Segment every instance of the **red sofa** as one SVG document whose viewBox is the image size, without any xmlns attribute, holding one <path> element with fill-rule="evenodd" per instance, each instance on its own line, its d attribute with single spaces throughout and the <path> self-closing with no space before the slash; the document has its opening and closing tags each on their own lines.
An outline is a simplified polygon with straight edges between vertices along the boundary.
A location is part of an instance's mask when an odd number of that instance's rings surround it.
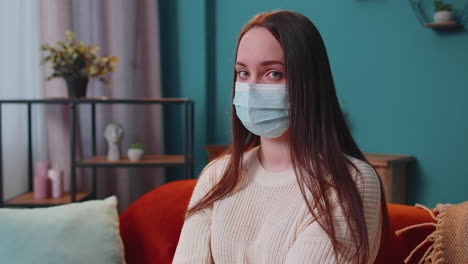
<svg viewBox="0 0 468 264">
<path fill-rule="evenodd" d="M 184 219 L 184 214 L 197 180 L 180 180 L 163 185 L 149 192 L 130 205 L 120 216 L 120 228 L 125 250 L 127 264 L 146 264 L 155 263 L 162 264 L 171 263 L 179 238 Z M 395 264 L 404 263 L 403 261 L 409 254 L 433 229 L 429 227 L 410 230 L 397 237 L 394 232 L 404 227 L 418 223 L 435 222 L 425 210 L 412 206 L 388 203 L 391 232 L 390 247 L 383 253 L 382 244 L 375 263 L 384 264 Z M 428 246 L 426 244 L 412 259 L 411 263 L 416 263 Z"/>
</svg>

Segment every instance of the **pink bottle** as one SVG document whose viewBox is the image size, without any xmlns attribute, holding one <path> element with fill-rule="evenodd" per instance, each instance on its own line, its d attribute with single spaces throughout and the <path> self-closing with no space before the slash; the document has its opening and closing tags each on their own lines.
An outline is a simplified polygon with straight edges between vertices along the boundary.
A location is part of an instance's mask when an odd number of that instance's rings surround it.
<svg viewBox="0 0 468 264">
<path fill-rule="evenodd" d="M 46 161 L 42 162 L 36 162 L 35 164 L 34 177 L 34 198 L 37 199 L 43 199 L 50 198 L 51 194 L 51 187 L 50 180 L 48 177 L 48 172 L 50 165 L 50 163 Z"/>
<path fill-rule="evenodd" d="M 50 168 L 50 163 L 47 161 L 42 161 L 40 162 L 35 162 L 35 166 L 34 175 L 36 177 L 47 177 L 48 175 L 48 171 Z"/>
<path fill-rule="evenodd" d="M 43 199 L 50 198 L 50 179 L 47 177 L 38 176 L 34 177 L 34 198 L 37 199 Z"/>
</svg>

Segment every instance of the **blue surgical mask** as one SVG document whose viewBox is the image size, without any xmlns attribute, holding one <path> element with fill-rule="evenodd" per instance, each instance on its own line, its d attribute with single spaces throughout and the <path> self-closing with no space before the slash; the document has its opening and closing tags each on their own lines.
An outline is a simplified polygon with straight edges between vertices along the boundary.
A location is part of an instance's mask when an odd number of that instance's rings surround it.
<svg viewBox="0 0 468 264">
<path fill-rule="evenodd" d="M 235 93 L 233 103 L 236 109 L 236 114 L 246 129 L 256 135 L 268 138 L 275 138 L 281 136 L 289 126 L 288 109 L 288 102 L 286 85 L 268 84 L 257 84 L 243 83 L 235 82 Z"/>
</svg>

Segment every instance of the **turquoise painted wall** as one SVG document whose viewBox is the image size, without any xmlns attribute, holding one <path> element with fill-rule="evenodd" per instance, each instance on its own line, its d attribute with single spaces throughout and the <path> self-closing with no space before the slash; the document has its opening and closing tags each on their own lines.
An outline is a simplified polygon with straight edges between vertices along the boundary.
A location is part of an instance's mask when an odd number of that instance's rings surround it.
<svg viewBox="0 0 468 264">
<path fill-rule="evenodd" d="M 195 99 L 197 107 L 197 168 L 204 167 L 205 153 L 202 147 L 206 144 L 229 142 L 229 131 L 230 91 L 235 43 L 238 31 L 251 17 L 260 12 L 281 9 L 287 9 L 301 12 L 312 20 L 321 32 L 327 47 L 338 92 L 342 105 L 350 118 L 353 134 L 363 151 L 414 155 L 419 162 L 410 168 L 411 176 L 408 182 L 408 204 L 421 203 L 431 207 L 438 203 L 456 203 L 467 200 L 468 174 L 468 107 L 465 102 L 468 97 L 468 32 L 448 33 L 437 33 L 420 25 L 407 1 L 347 1 L 339 0 L 317 1 L 293 1 L 289 4 L 279 0 L 235 1 L 217 1 L 214 7 L 213 0 L 197 1 L 199 5 L 187 0 L 180 0 L 162 4 L 167 13 L 161 17 L 162 25 L 166 22 L 166 35 L 162 35 L 163 68 L 166 72 L 164 84 L 168 95 L 175 89 L 179 89 L 177 94 Z M 174 133 L 175 129 L 168 127 L 167 132 Z M 172 116 L 166 116 L 167 122 Z"/>
<path fill-rule="evenodd" d="M 203 150 L 206 140 L 208 123 L 207 112 L 207 86 L 206 75 L 207 69 L 206 38 L 206 13 L 207 7 L 203 1 L 176 0 L 178 1 L 159 1 L 161 49 L 163 96 L 168 97 L 180 97 L 192 99 L 195 103 L 195 169 L 197 176 L 206 164 L 206 155 Z M 183 114 L 182 107 L 167 107 L 164 112 L 166 147 L 167 154 L 182 154 L 184 144 L 182 131 L 184 127 L 182 122 Z M 170 181 L 183 177 L 183 169 L 169 169 L 165 180 Z"/>
</svg>

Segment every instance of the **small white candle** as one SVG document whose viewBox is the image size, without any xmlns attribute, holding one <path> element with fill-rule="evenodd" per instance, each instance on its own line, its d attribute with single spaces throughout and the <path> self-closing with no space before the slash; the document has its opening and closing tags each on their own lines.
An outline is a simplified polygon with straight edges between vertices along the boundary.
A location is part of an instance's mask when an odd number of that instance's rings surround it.
<svg viewBox="0 0 468 264">
<path fill-rule="evenodd" d="M 64 183 L 64 178 L 63 171 L 56 169 L 51 169 L 48 171 L 48 175 L 52 183 L 52 197 L 54 198 L 58 198 L 63 197 Z"/>
</svg>

